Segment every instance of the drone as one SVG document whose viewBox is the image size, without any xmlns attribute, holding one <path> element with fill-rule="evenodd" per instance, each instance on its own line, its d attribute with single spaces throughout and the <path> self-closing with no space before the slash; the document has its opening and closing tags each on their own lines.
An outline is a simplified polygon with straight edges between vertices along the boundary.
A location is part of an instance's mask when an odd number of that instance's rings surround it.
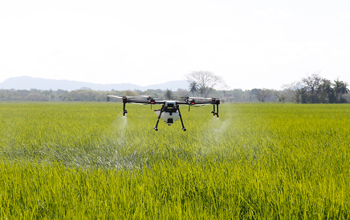
<svg viewBox="0 0 350 220">
<path fill-rule="evenodd" d="M 198 107 L 205 105 L 213 105 L 213 111 L 210 112 L 219 119 L 219 108 L 220 100 L 217 98 L 190 97 L 180 97 L 184 100 L 179 101 L 169 100 L 164 100 L 160 101 L 156 100 L 150 96 L 123 96 L 107 95 L 107 101 L 110 101 L 110 98 L 117 98 L 122 99 L 123 107 L 123 116 L 127 115 L 127 111 L 125 108 L 127 103 L 134 103 L 148 105 L 161 105 L 161 108 L 154 110 L 155 113 L 158 117 L 155 127 L 154 126 L 155 131 L 158 131 L 158 125 L 160 118 L 169 126 L 179 119 L 181 120 L 182 128 L 183 131 L 186 131 L 181 114 L 180 109 L 180 105 L 189 105 L 189 111 L 191 106 Z"/>
</svg>

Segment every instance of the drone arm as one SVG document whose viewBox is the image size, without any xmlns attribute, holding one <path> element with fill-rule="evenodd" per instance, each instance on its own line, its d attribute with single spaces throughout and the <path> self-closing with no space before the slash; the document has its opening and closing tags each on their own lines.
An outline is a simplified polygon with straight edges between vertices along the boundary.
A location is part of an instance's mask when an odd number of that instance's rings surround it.
<svg viewBox="0 0 350 220">
<path fill-rule="evenodd" d="M 205 105 L 214 104 L 213 102 L 209 101 L 193 101 L 195 100 L 187 102 L 184 103 L 183 104 L 191 105 L 191 106 L 198 105 Z M 177 104 L 181 104 L 183 103 L 180 103 Z"/>
<path fill-rule="evenodd" d="M 146 104 L 150 104 L 150 102 L 146 100 L 133 100 L 127 99 L 127 101 L 125 102 L 129 103 L 133 103 Z"/>
<path fill-rule="evenodd" d="M 215 116 L 215 105 L 213 105 L 213 111 L 210 113 L 214 114 L 212 115 Z"/>
<path fill-rule="evenodd" d="M 187 105 L 190 104 L 186 101 L 176 101 L 177 104 L 182 105 Z"/>
<path fill-rule="evenodd" d="M 219 104 L 216 104 L 217 108 L 217 110 L 216 115 L 218 119 L 219 117 Z"/>
<path fill-rule="evenodd" d="M 126 108 L 125 110 L 126 102 L 123 102 L 123 115 L 124 117 L 127 112 Z"/>
<path fill-rule="evenodd" d="M 157 104 L 162 104 L 166 103 L 163 101 L 147 100 L 139 100 L 127 99 L 127 101 L 125 102 L 130 103 L 145 104 L 152 104 L 150 105 Z"/>
<path fill-rule="evenodd" d="M 158 131 L 158 127 L 157 129 L 159 121 L 159 120 L 161 117 L 164 107 L 163 105 L 160 110 L 160 111 L 156 124 L 157 125 L 153 128 L 157 131 Z"/>
</svg>

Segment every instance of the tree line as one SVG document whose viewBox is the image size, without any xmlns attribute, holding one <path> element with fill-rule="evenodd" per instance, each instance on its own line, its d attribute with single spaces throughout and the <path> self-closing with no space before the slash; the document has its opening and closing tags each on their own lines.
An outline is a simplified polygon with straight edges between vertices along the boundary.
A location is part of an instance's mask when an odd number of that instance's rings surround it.
<svg viewBox="0 0 350 220">
<path fill-rule="evenodd" d="M 255 88 L 251 90 L 241 91 L 243 90 L 223 90 L 223 96 L 218 96 L 225 98 L 222 100 L 243 102 L 250 101 L 260 101 L 258 102 L 275 101 L 284 102 L 288 101 L 298 103 L 347 103 L 350 99 L 347 95 L 349 92 L 348 84 L 345 82 L 338 79 L 332 81 L 322 77 L 317 73 L 315 73 L 289 85 L 285 85 L 282 90 L 274 90 L 263 88 L 264 89 Z M 213 91 L 215 94 L 214 86 L 220 84 L 223 88 L 227 87 L 222 77 L 214 75 L 213 73 L 205 71 L 198 71 L 186 75 L 189 82 L 189 90 L 194 96 L 195 94 L 206 97 Z"/>
<path fill-rule="evenodd" d="M 292 101 L 298 103 L 347 103 L 349 100 L 349 96 L 346 96 L 349 92 L 348 84 L 345 82 L 338 79 L 332 81 L 328 79 L 322 77 L 318 74 L 313 74 L 304 78 L 301 81 L 285 86 L 285 90 L 290 96 Z"/>
<path fill-rule="evenodd" d="M 188 90 L 182 89 L 178 89 L 177 91 L 165 90 L 145 90 L 147 91 L 136 90 L 116 91 L 118 90 L 104 91 L 96 91 L 84 88 L 86 89 L 81 89 L 72 91 L 60 90 L 52 91 L 54 90 L 39 90 L 35 89 L 27 90 L 6 90 L 4 89 L 0 90 L 0 101 L 91 101 L 102 102 L 106 101 L 107 95 L 128 96 L 149 95 L 157 99 L 178 100 L 183 99 L 180 97 L 197 96 L 201 96 L 201 94 L 193 93 Z M 246 90 L 244 91 L 240 89 L 228 90 L 221 90 L 211 89 L 210 96 L 215 97 L 225 97 L 222 102 L 255 102 L 259 101 L 256 97 L 255 90 Z M 265 101 L 273 101 L 273 97 L 268 96 Z M 109 101 L 116 102 L 121 101 L 116 99 L 112 99 Z"/>
<path fill-rule="evenodd" d="M 262 88 L 255 88 L 250 90 L 234 89 L 228 89 L 222 77 L 217 76 L 210 72 L 202 71 L 198 71 L 187 75 L 189 86 L 187 90 L 183 89 L 179 89 L 176 91 L 155 89 L 143 91 L 139 90 L 132 90 L 120 91 L 116 90 L 106 91 L 95 91 L 85 87 L 78 90 L 71 91 L 61 90 L 39 90 L 35 89 L 27 90 L 8 90 L 0 89 L 0 101 L 91 101 L 102 102 L 106 101 L 107 95 L 128 96 L 145 95 L 149 95 L 157 99 L 180 100 L 184 97 L 190 96 L 213 97 L 221 98 L 221 102 L 283 102 L 306 103 L 346 103 L 350 101 L 349 90 L 347 83 L 338 79 L 332 81 L 328 79 L 323 78 L 318 74 L 313 74 L 304 78 L 297 82 L 283 86 L 283 90 L 277 90 Z M 220 84 L 223 89 L 214 89 L 215 86 Z M 111 101 L 121 101 L 119 100 L 111 99 Z"/>
<path fill-rule="evenodd" d="M 145 90 L 147 91 L 136 90 L 130 91 L 132 90 L 120 91 L 116 90 L 106 91 L 95 91 L 88 88 L 82 88 L 78 90 L 69 91 L 65 90 L 44 90 L 32 89 L 30 90 L 0 89 L 0 101 L 91 101 L 102 102 L 106 101 L 107 95 L 127 96 L 146 95 L 150 95 L 155 98 L 162 99 L 174 99 L 181 96 L 188 96 L 188 91 L 181 89 L 176 90 L 178 91 L 164 90 L 157 89 L 155 90 Z M 119 101 L 117 100 L 110 100 L 113 101 Z"/>
</svg>

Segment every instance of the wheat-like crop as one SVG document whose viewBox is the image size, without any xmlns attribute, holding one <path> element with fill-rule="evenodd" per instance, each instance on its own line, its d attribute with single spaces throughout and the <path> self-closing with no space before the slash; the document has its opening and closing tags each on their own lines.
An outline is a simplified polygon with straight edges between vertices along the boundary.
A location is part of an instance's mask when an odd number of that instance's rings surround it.
<svg viewBox="0 0 350 220">
<path fill-rule="evenodd" d="M 60 219 L 64 218 L 85 219 L 244 219 L 349 219 L 350 177 L 350 114 L 349 105 L 246 104 L 220 104 L 220 120 L 211 116 L 211 105 L 193 109 L 189 112 L 185 106 L 181 108 L 187 132 L 182 131 L 180 120 L 169 127 L 160 121 L 158 133 L 153 130 L 157 118 L 149 106 L 127 105 L 128 115 L 122 118 L 122 104 L 110 103 L 0 103 L 0 219 Z"/>
</svg>

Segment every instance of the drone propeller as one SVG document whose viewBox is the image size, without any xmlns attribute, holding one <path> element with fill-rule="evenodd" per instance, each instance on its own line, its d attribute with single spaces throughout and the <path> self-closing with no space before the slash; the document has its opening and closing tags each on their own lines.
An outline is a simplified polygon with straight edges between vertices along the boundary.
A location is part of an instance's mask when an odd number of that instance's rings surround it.
<svg viewBox="0 0 350 220">
<path fill-rule="evenodd" d="M 121 96 L 111 95 L 107 95 L 107 97 L 119 98 L 124 99 L 133 99 L 137 96 Z"/>
<path fill-rule="evenodd" d="M 197 99 L 202 100 L 204 99 L 207 100 L 218 99 L 216 98 L 212 98 L 198 97 L 179 97 L 181 98 L 185 98 L 183 99 L 190 100 L 194 99 L 199 100 Z"/>
<path fill-rule="evenodd" d="M 156 100 L 149 95 L 144 95 L 128 96 L 123 96 L 111 95 L 107 95 L 108 98 L 114 97 L 112 98 L 117 98 L 125 100 L 134 100 L 139 98 L 143 99 L 152 100 Z"/>
<path fill-rule="evenodd" d="M 212 99 L 212 98 L 198 97 L 187 97 L 190 99 Z"/>
<path fill-rule="evenodd" d="M 124 98 L 126 96 L 119 96 L 111 95 L 107 95 L 107 97 L 121 98 Z"/>
<path fill-rule="evenodd" d="M 225 102 L 228 101 L 233 100 L 236 98 L 234 97 L 223 97 L 225 98 L 221 98 L 219 99 Z"/>
</svg>

